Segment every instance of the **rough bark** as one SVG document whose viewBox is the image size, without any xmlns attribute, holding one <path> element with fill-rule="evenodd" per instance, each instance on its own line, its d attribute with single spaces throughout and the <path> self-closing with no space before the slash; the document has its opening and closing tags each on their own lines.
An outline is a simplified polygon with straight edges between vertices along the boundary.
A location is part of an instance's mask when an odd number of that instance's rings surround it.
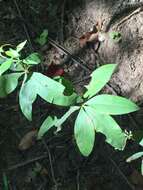
<svg viewBox="0 0 143 190">
<path fill-rule="evenodd" d="M 120 20 L 134 11 L 138 7 L 133 8 L 122 13 L 117 15 L 117 18 L 111 25 L 108 29 L 107 36 L 106 40 L 101 44 L 99 51 L 100 56 L 105 63 L 118 63 L 118 69 L 114 75 L 111 81 L 111 85 L 115 88 L 118 94 L 128 97 L 137 102 L 143 101 L 143 11 L 141 11 L 136 14 L 132 16 L 123 23 L 118 27 L 117 26 Z M 78 38 L 84 33 L 90 30 L 97 21 L 103 21 L 103 29 L 107 28 L 109 22 L 112 17 L 117 11 L 121 11 L 129 4 L 138 5 L 138 3 L 143 1 L 125 1 L 117 0 L 119 1 L 111 0 L 84 0 L 84 6 L 80 7 L 76 7 L 69 15 L 68 19 L 68 23 L 70 23 L 70 28 L 72 28 L 72 31 L 67 29 L 67 33 L 69 30 L 72 36 L 76 36 Z M 109 31 L 114 31 L 119 31 L 122 35 L 122 41 L 119 43 L 115 43 L 108 37 Z M 88 60 L 91 55 L 91 52 L 87 53 Z"/>
</svg>

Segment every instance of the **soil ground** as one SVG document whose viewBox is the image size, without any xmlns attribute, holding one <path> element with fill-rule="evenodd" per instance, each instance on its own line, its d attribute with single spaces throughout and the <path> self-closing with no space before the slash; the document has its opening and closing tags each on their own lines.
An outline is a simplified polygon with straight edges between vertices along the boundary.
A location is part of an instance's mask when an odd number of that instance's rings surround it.
<svg viewBox="0 0 143 190">
<path fill-rule="evenodd" d="M 140 12 L 127 20 L 119 29 L 123 37 L 123 42 L 115 44 L 107 41 L 101 45 L 99 50 L 100 58 L 92 47 L 81 48 L 79 44 L 79 37 L 90 30 L 97 21 L 104 19 L 106 26 L 112 15 L 117 4 L 113 1 L 103 1 L 79 0 L 75 1 L 59 0 L 43 0 L 35 1 L 31 0 L 27 1 L 21 0 L 17 1 L 0 0 L 0 44 L 9 43 L 16 44 L 28 38 L 27 52 L 36 51 L 42 52 L 44 59 L 44 69 L 56 58 L 57 64 L 65 70 L 65 77 L 69 78 L 73 82 L 78 93 L 81 93 L 84 85 L 89 81 L 83 78 L 89 75 L 99 65 L 104 63 L 115 62 L 119 64 L 119 69 L 115 74 L 111 82 L 111 86 L 116 90 L 117 94 L 126 96 L 136 101 L 137 103 L 142 102 L 142 66 L 143 62 L 142 51 L 143 37 L 142 39 L 143 30 L 142 26 L 143 22 L 143 13 Z M 0 189 L 3 189 L 3 175 L 6 174 L 8 181 L 10 190 L 93 190 L 128 190 L 132 189 L 139 190 L 143 189 L 143 179 L 140 174 L 140 160 L 129 164 L 125 162 L 126 158 L 141 149 L 135 141 L 129 141 L 126 148 L 123 152 L 116 151 L 104 142 L 104 136 L 97 135 L 93 153 L 87 158 L 81 156 L 76 146 L 73 135 L 74 116 L 68 120 L 62 130 L 58 135 L 54 135 L 51 130 L 42 141 L 36 141 L 30 149 L 23 151 L 18 150 L 18 146 L 23 136 L 30 131 L 34 129 L 38 129 L 47 115 L 53 113 L 60 117 L 66 110 L 49 105 L 39 98 L 34 105 L 33 118 L 33 122 L 28 122 L 21 113 L 18 105 L 17 92 L 0 101 Z M 131 130 L 137 134 L 142 135 L 142 131 L 143 116 L 142 105 L 140 105 L 141 109 L 138 113 L 116 118 L 118 122 L 123 129 Z M 55 48 L 52 44 L 48 44 L 40 49 L 34 42 L 35 38 L 41 33 L 43 29 L 48 29 L 50 38 L 59 44 L 66 50 L 71 53 L 63 56 L 64 52 L 59 48 Z M 71 58 L 70 54 L 80 62 L 80 64 L 75 63 Z M 111 93 L 110 88 L 105 90 Z M 115 28 L 114 24 L 111 29 Z"/>
</svg>

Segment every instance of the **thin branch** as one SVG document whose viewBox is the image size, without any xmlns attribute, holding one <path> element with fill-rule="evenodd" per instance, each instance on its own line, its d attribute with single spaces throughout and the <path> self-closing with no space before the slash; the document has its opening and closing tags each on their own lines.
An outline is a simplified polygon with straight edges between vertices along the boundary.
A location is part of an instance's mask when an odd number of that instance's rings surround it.
<svg viewBox="0 0 143 190">
<path fill-rule="evenodd" d="M 30 36 L 25 23 L 24 22 L 23 23 L 24 19 L 19 6 L 17 0 L 13 0 L 14 3 L 17 11 L 20 19 L 22 22 L 23 28 L 25 33 L 30 46 L 31 51 L 33 51 L 34 50 L 31 40 Z"/>
<path fill-rule="evenodd" d="M 58 184 L 56 180 L 54 171 L 53 166 L 51 154 L 49 148 L 44 139 L 42 139 L 42 142 L 46 149 L 48 154 L 50 165 L 52 178 L 55 185 L 55 190 L 59 189 L 58 188 Z"/>
<path fill-rule="evenodd" d="M 48 155 L 44 155 L 37 157 L 24 162 L 17 164 L 6 169 L 6 171 L 9 171 L 23 167 L 37 161 L 44 159 L 48 157 Z"/>
<path fill-rule="evenodd" d="M 71 53 L 61 45 L 60 45 L 56 42 L 50 38 L 48 38 L 50 44 L 55 47 L 63 51 L 65 54 L 70 56 L 72 60 L 76 63 L 83 69 L 88 72 L 92 71 L 91 70 L 87 65 L 84 64 L 86 64 L 84 60 L 80 59 L 80 58 L 73 55 L 71 54 L 73 53 Z"/>
</svg>

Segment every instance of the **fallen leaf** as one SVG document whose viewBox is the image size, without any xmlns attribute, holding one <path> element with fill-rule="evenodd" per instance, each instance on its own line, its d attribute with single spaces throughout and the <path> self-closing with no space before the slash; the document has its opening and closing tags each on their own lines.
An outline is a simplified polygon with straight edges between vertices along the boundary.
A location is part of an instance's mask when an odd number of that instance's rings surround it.
<svg viewBox="0 0 143 190">
<path fill-rule="evenodd" d="M 96 25 L 94 25 L 91 31 L 87 32 L 80 37 L 79 39 L 80 47 L 82 47 L 82 48 L 88 43 L 99 43 L 99 33 L 101 30 L 102 25 L 98 22 L 97 21 Z"/>
<path fill-rule="evenodd" d="M 31 148 L 31 145 L 32 147 L 35 143 L 36 137 L 38 133 L 38 131 L 37 130 L 33 130 L 31 131 L 24 135 L 24 136 L 21 140 L 18 146 L 19 150 L 23 151 L 28 149 Z"/>
</svg>

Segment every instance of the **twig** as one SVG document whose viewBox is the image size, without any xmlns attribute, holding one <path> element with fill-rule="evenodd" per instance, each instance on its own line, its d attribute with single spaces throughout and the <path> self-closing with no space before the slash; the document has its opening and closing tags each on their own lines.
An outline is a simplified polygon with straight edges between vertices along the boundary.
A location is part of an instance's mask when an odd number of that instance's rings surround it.
<svg viewBox="0 0 143 190">
<path fill-rule="evenodd" d="M 114 166 L 122 177 L 126 183 L 127 183 L 131 190 L 135 190 L 134 186 L 132 185 L 124 174 L 118 166 L 114 160 L 110 157 L 107 158 L 110 160 L 110 161 Z"/>
<path fill-rule="evenodd" d="M 82 64 L 85 63 L 86 64 L 85 61 L 84 61 L 77 57 L 73 55 L 71 54 L 73 53 L 71 53 L 61 45 L 60 45 L 50 38 L 47 39 L 49 39 L 49 43 L 53 46 L 63 51 L 65 54 L 70 56 L 72 60 L 76 63 L 83 69 L 88 72 L 92 71 L 91 70 L 87 65 L 86 66 Z"/>
<path fill-rule="evenodd" d="M 58 184 L 56 180 L 54 171 L 52 161 L 51 154 L 49 148 L 44 139 L 42 139 L 42 142 L 46 149 L 48 154 L 50 165 L 52 178 L 55 185 L 55 190 L 58 190 Z"/>
<path fill-rule="evenodd" d="M 22 22 L 23 28 L 25 33 L 27 37 L 27 39 L 29 43 L 31 51 L 33 51 L 34 50 L 31 40 L 29 33 L 26 26 L 24 22 Z M 14 3 L 18 13 L 19 17 L 20 17 L 21 21 L 24 21 L 24 18 L 23 17 L 19 6 L 17 0 L 13 0 Z"/>
<path fill-rule="evenodd" d="M 61 19 L 61 42 L 63 45 L 64 39 L 64 16 L 65 8 L 66 0 L 63 0 L 62 4 L 62 8 Z"/>
<path fill-rule="evenodd" d="M 44 155 L 37 157 L 24 162 L 17 164 L 6 169 L 6 171 L 9 171 L 20 168 L 21 167 L 23 167 L 34 162 L 44 159 L 48 157 L 48 155 Z"/>
<path fill-rule="evenodd" d="M 77 178 L 76 176 L 77 184 L 77 190 L 80 190 L 80 182 L 79 177 L 80 179 L 80 173 L 78 169 L 77 174 Z"/>
<path fill-rule="evenodd" d="M 136 14 L 137 14 L 142 11 L 143 11 L 143 7 L 140 7 L 138 8 L 130 14 L 122 19 L 118 24 L 117 22 L 116 28 L 118 28 L 118 27 L 129 19 Z"/>
</svg>

